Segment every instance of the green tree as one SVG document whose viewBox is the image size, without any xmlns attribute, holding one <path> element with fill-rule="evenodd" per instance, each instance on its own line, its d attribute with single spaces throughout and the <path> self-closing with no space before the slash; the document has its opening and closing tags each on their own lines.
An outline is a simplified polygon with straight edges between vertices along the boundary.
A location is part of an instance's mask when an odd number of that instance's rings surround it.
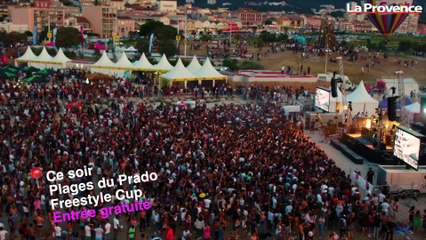
<svg viewBox="0 0 426 240">
<path fill-rule="evenodd" d="M 27 37 L 25 34 L 17 32 L 12 32 L 8 33 L 4 31 L 0 31 L 0 42 L 1 42 L 6 46 L 15 45 L 13 44 L 19 43 L 23 43 L 27 41 Z"/>
<path fill-rule="evenodd" d="M 288 35 L 286 34 L 280 33 L 276 38 L 276 40 L 280 42 L 285 41 L 289 40 L 288 39 Z"/>
<path fill-rule="evenodd" d="M 377 50 L 382 51 L 386 51 L 387 40 L 386 42 L 386 40 L 381 40 L 377 45 Z"/>
<path fill-rule="evenodd" d="M 398 45 L 398 49 L 399 51 L 403 51 L 403 52 L 407 51 L 411 48 L 412 44 L 411 41 L 405 40 L 401 40 L 403 41 L 400 41 Z"/>
<path fill-rule="evenodd" d="M 24 34 L 28 37 L 32 37 L 33 35 L 34 34 L 30 31 L 25 31 L 25 33 Z"/>
<path fill-rule="evenodd" d="M 255 42 L 253 43 L 257 46 L 256 47 L 261 49 L 263 46 L 264 41 L 263 40 L 261 37 L 256 37 L 253 41 Z"/>
<path fill-rule="evenodd" d="M 267 25 L 272 25 L 272 20 L 271 19 L 267 19 L 267 21 L 266 19 L 264 24 Z"/>
<path fill-rule="evenodd" d="M 39 55 L 41 53 L 42 49 L 41 47 L 35 47 L 37 48 L 32 48 L 32 50 L 35 55 Z"/>
<path fill-rule="evenodd" d="M 141 40 L 138 40 L 135 47 L 137 48 L 140 53 L 145 52 L 143 53 L 148 53 L 149 49 L 149 44 L 148 40 L 144 39 L 139 39 Z"/>
<path fill-rule="evenodd" d="M 276 35 L 273 33 L 268 32 L 266 31 L 262 31 L 259 37 L 264 41 L 262 42 L 276 42 L 277 40 Z"/>
<path fill-rule="evenodd" d="M 204 42 L 207 42 L 212 40 L 212 37 L 211 36 L 207 34 L 204 34 L 200 36 L 200 40 Z"/>
<path fill-rule="evenodd" d="M 55 43 L 57 47 L 65 47 L 63 48 L 72 47 L 78 45 L 81 43 L 80 33 L 78 29 L 71 27 L 62 27 L 58 29 L 56 37 L 56 43 Z"/>
<path fill-rule="evenodd" d="M 176 40 L 177 30 L 176 28 L 169 25 L 164 25 L 162 28 L 156 29 L 155 34 L 156 38 L 160 40 L 167 40 L 165 39 L 172 40 Z"/>
<path fill-rule="evenodd" d="M 223 66 L 225 66 L 229 68 L 229 70 L 233 71 L 237 71 L 239 70 L 238 61 L 235 59 L 224 59 L 223 62 Z"/>
<path fill-rule="evenodd" d="M 261 64 L 257 62 L 249 61 L 243 61 L 243 62 L 240 67 L 240 69 L 245 70 L 263 70 L 264 68 L 265 67 Z"/>
<path fill-rule="evenodd" d="M 140 26 L 140 33 L 139 31 L 140 36 L 144 36 L 148 38 L 153 33 L 158 40 L 167 40 L 165 39 L 171 40 L 175 40 L 177 33 L 177 29 L 174 27 L 168 25 L 164 25 L 162 22 L 156 21 L 149 21 L 144 24 Z"/>
<path fill-rule="evenodd" d="M 171 40 L 161 40 L 160 42 L 159 40 L 158 48 L 160 54 L 164 54 L 169 57 L 175 56 L 177 53 L 177 49 L 175 43 L 175 41 Z"/>
</svg>

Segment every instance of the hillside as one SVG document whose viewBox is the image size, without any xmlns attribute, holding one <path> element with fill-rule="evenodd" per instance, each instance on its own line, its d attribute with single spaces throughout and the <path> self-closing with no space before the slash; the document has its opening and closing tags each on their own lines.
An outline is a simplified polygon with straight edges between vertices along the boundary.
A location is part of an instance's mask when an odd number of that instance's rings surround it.
<svg viewBox="0 0 426 240">
<path fill-rule="evenodd" d="M 217 0 L 217 5 L 207 5 L 207 0 L 195 0 L 195 6 L 204 7 L 211 7 L 209 8 L 222 7 L 222 3 L 231 3 L 232 5 L 227 7 L 233 10 L 240 8 L 251 8 L 260 11 L 269 11 L 271 10 L 278 11 L 282 10 L 287 11 L 291 11 L 299 13 L 312 13 L 311 9 L 314 8 L 319 9 L 320 5 L 327 5 L 329 4 L 334 5 L 338 8 L 345 8 L 347 1 L 337 0 L 302 0 L 304 1 L 296 0 L 286 0 L 287 6 L 271 6 L 263 4 L 267 1 L 257 1 L 253 0 L 249 1 L 233 0 Z M 417 1 L 417 4 L 423 6 L 424 11 L 421 17 L 421 22 L 426 24 L 426 1 Z M 185 4 L 185 0 L 178 0 L 178 4 Z M 283 2 L 280 0 L 270 0 L 267 2 Z M 254 3 L 258 6 L 248 5 L 248 3 Z M 352 0 L 356 2 L 361 2 L 358 0 Z"/>
</svg>

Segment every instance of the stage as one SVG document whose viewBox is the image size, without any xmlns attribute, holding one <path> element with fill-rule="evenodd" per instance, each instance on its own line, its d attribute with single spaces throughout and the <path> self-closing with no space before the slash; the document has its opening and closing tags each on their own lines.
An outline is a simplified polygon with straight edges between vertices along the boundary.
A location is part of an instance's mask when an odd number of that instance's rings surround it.
<svg viewBox="0 0 426 240">
<path fill-rule="evenodd" d="M 393 156 L 393 149 L 390 145 L 386 145 L 382 143 L 380 149 L 376 147 L 371 140 L 365 138 L 359 133 L 344 133 L 339 141 L 352 151 L 348 151 L 343 147 L 335 145 L 339 145 L 336 143 L 332 144 L 337 147 L 346 155 L 354 155 L 353 152 L 356 155 L 350 159 L 358 164 L 362 164 L 362 159 L 361 161 L 359 157 L 355 156 L 358 155 L 370 162 L 383 165 L 397 165 L 401 162 L 397 158 Z"/>
</svg>

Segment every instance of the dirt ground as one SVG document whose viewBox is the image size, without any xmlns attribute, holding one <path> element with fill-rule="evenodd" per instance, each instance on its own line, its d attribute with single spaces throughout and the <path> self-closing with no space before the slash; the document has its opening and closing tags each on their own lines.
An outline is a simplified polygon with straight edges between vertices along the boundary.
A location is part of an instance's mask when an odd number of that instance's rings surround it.
<svg viewBox="0 0 426 240">
<path fill-rule="evenodd" d="M 356 62 L 352 62 L 345 58 L 344 65 L 344 72 L 355 85 L 362 80 L 367 83 L 374 84 L 376 79 L 385 78 L 395 78 L 394 72 L 402 70 L 406 78 L 412 77 L 418 82 L 420 86 L 426 85 L 426 59 L 412 56 L 389 56 L 388 59 L 384 59 L 383 54 L 380 54 L 380 64 L 376 64 L 373 68 L 368 69 L 365 65 L 372 61 L 370 60 L 359 60 Z M 300 58 L 300 54 L 295 54 L 290 51 L 286 51 L 273 54 L 271 52 L 266 56 L 262 54 L 260 63 L 268 70 L 281 70 L 281 66 L 292 66 L 293 69 L 298 69 L 298 66 L 303 65 L 305 70 L 309 66 L 311 70 L 311 74 L 324 73 L 325 69 L 325 56 L 320 56 L 309 54 L 303 59 Z M 206 56 L 206 49 L 207 45 L 205 42 L 199 50 L 193 51 L 188 49 L 187 55 L 191 57 L 194 53 L 199 57 Z M 338 71 L 338 64 L 328 61 L 327 72 Z M 260 51 L 252 46 L 248 46 L 248 52 L 257 54 Z M 334 58 L 340 56 L 336 54 L 331 54 L 328 59 Z M 405 67 L 403 62 L 407 60 L 409 62 L 409 66 Z M 264 53 L 269 49 L 264 46 L 261 52 Z M 411 61 L 417 61 L 417 65 L 411 66 Z M 394 62 L 399 59 L 401 60 L 401 65 L 399 65 Z M 361 56 L 368 56 L 368 53 L 362 53 Z M 364 73 L 361 71 L 364 65 Z M 234 44 L 231 48 L 235 48 Z"/>
</svg>

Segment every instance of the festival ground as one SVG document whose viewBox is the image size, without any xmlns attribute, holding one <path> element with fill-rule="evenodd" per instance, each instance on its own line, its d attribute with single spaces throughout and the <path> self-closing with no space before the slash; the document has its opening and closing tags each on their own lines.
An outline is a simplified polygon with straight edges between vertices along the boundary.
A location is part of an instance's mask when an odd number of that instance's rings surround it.
<svg viewBox="0 0 426 240">
<path fill-rule="evenodd" d="M 362 80 L 370 84 L 374 84 L 376 80 L 384 77 L 389 78 L 394 78 L 394 72 L 401 70 L 405 73 L 405 77 L 411 77 L 415 79 L 420 86 L 426 85 L 426 75 L 424 74 L 426 66 L 426 59 L 412 56 L 390 55 L 387 60 L 383 59 L 383 53 L 379 53 L 380 59 L 380 64 L 377 63 L 368 70 L 367 64 L 372 63 L 371 59 L 368 59 L 369 54 L 361 52 L 359 60 L 355 62 L 349 61 L 345 57 L 344 66 L 344 72 L 354 84 L 358 84 Z M 265 54 L 269 48 L 265 46 L 260 50 L 251 46 L 247 46 L 248 52 L 254 54 L 261 53 L 262 56 L 260 62 L 264 67 L 266 69 L 279 71 L 284 66 L 290 66 L 294 69 L 298 69 L 298 65 L 303 65 L 305 69 L 309 66 L 312 74 L 323 73 L 325 69 L 325 57 L 314 54 L 307 54 L 305 59 L 301 59 L 300 54 L 295 54 L 290 51 Z M 341 55 L 335 54 L 331 54 L 327 66 L 327 72 L 338 71 L 338 66 L 336 62 L 331 62 L 330 59 L 333 59 Z M 205 56 L 207 44 L 205 42 L 198 50 L 194 51 L 188 50 L 188 55 L 191 56 L 195 54 L 198 56 Z M 417 61 L 417 65 L 411 66 L 412 61 Z M 409 62 L 408 66 L 404 66 L 405 61 Z M 400 60 L 401 64 L 394 63 L 398 60 Z M 243 58 L 239 61 L 249 60 Z M 362 68 L 364 68 L 364 72 L 362 72 Z M 235 48 L 233 44 L 232 48 Z"/>
<path fill-rule="evenodd" d="M 374 169 L 375 166 L 367 162 L 362 165 L 356 165 L 328 143 L 324 141 L 324 137 L 321 132 L 309 133 L 305 130 L 305 134 L 309 135 L 314 142 L 319 145 L 321 149 L 325 151 L 329 157 L 335 161 L 337 166 L 344 170 L 347 173 L 354 170 L 360 171 L 364 175 L 370 166 Z M 408 210 L 409 206 L 416 206 L 416 208 L 421 210 L 426 209 L 426 197 L 424 195 L 416 201 L 410 199 L 400 200 L 400 209 L 396 217 L 396 221 L 401 222 L 408 222 Z M 409 233 L 405 234 L 395 235 L 393 239 L 400 240 L 407 239 L 418 240 L 422 240 L 426 239 L 426 234 L 423 229 L 418 233 L 414 235 Z M 51 227 L 46 224 L 37 239 L 55 239 L 52 235 Z M 127 234 L 127 227 L 126 221 L 122 215 L 119 222 L 123 225 L 123 231 L 118 232 L 117 239 L 128 239 Z M 150 237 L 156 233 L 152 230 L 142 231 L 138 228 L 137 229 L 136 239 L 141 239 L 142 232 L 145 236 Z M 361 234 L 359 229 L 357 227 L 354 231 L 354 236 L 352 239 L 360 240 L 369 239 L 373 238 Z M 244 104 L 247 102 L 239 98 L 235 98 L 231 100 L 222 99 L 220 103 L 229 104 L 229 103 L 236 104 Z M 225 232 L 225 239 L 233 239 L 232 227 L 228 223 L 228 227 Z M 83 233 L 78 224 L 73 224 L 74 231 L 79 232 L 79 239 L 82 239 Z M 250 238 L 245 231 L 239 231 L 238 233 L 239 239 L 248 239 Z M 0 219 L 1 222 L 7 225 L 7 218 L 3 215 Z M 332 231 L 326 231 L 324 237 L 323 239 L 327 239 L 325 236 L 329 235 Z M 207 104 L 207 107 L 211 107 L 218 102 Z M 178 234 L 175 239 L 181 238 Z M 64 230 L 66 226 L 62 226 Z M 335 231 L 337 231 L 337 227 L 335 227 Z M 178 232 L 181 232 L 178 227 Z M 19 239 L 18 237 L 13 239 Z M 319 239 L 317 236 L 315 239 Z"/>
</svg>

